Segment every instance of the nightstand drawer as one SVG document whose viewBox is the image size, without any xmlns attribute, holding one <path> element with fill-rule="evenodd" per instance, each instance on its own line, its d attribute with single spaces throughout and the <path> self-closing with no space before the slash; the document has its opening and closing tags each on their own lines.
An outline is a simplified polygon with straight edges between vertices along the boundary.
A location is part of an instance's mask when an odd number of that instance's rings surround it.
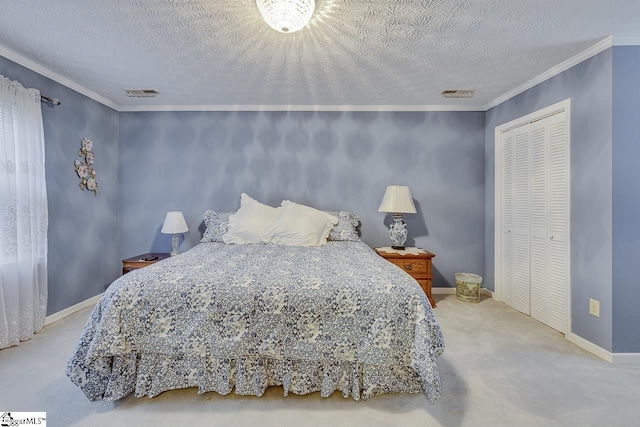
<svg viewBox="0 0 640 427">
<path fill-rule="evenodd" d="M 388 259 L 390 261 L 404 270 L 412 276 L 430 274 L 429 268 L 429 264 L 425 260 L 415 259 Z"/>
<path fill-rule="evenodd" d="M 432 281 L 432 258 L 436 256 L 432 253 L 420 248 L 410 248 L 406 251 L 402 250 L 394 250 L 390 248 L 375 248 L 376 252 L 383 258 L 399 267 L 415 279 L 428 297 L 432 307 L 437 307 L 431 295 Z"/>
</svg>

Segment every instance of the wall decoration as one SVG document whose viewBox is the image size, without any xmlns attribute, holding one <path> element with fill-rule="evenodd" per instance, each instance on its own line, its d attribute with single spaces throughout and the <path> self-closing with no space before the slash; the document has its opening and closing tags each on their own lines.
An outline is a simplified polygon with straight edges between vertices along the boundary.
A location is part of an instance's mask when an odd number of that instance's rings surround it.
<svg viewBox="0 0 640 427">
<path fill-rule="evenodd" d="M 97 195 L 97 187 L 98 185 L 95 179 L 96 173 L 93 167 L 94 159 L 94 153 L 92 152 L 93 142 L 87 138 L 83 138 L 81 145 L 81 148 L 78 153 L 79 157 L 84 157 L 85 163 L 78 160 L 74 160 L 75 169 L 78 176 L 81 180 L 79 185 L 82 190 L 94 191 L 94 196 Z"/>
</svg>

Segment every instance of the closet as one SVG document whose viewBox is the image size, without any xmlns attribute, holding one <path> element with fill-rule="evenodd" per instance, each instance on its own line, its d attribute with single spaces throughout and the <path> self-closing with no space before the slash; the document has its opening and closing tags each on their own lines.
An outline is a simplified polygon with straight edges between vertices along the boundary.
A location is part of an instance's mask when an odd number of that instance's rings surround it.
<svg viewBox="0 0 640 427">
<path fill-rule="evenodd" d="M 563 333 L 567 332 L 569 300 L 569 263 L 570 259 L 569 218 L 570 179 L 569 156 L 569 100 L 496 128 L 496 292 L 505 303 Z"/>
</svg>

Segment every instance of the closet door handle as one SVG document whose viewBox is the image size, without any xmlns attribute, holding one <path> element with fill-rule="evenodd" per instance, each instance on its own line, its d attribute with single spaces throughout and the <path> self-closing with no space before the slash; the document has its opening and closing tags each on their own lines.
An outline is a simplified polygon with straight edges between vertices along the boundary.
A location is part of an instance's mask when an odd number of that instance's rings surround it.
<svg viewBox="0 0 640 427">
<path fill-rule="evenodd" d="M 554 236 L 552 233 L 549 238 L 551 240 L 555 239 L 554 238 Z"/>
</svg>

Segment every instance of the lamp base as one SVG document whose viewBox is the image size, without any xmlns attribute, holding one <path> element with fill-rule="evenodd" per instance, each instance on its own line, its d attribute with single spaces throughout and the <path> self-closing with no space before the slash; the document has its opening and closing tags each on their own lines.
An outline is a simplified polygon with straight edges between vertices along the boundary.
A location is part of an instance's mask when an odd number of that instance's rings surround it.
<svg viewBox="0 0 640 427">
<path fill-rule="evenodd" d="M 402 214 L 397 213 L 393 215 L 394 217 L 393 222 L 390 224 L 389 233 L 393 249 L 404 250 L 405 247 L 404 244 L 407 238 L 407 231 L 406 224 L 404 223 Z"/>
<path fill-rule="evenodd" d="M 391 246 L 392 249 L 397 250 L 405 250 L 405 246 Z"/>
<path fill-rule="evenodd" d="M 177 234 L 173 234 L 172 239 L 172 251 L 170 254 L 170 256 L 174 256 L 178 255 L 177 249 L 179 241 L 178 235 Z"/>
</svg>

